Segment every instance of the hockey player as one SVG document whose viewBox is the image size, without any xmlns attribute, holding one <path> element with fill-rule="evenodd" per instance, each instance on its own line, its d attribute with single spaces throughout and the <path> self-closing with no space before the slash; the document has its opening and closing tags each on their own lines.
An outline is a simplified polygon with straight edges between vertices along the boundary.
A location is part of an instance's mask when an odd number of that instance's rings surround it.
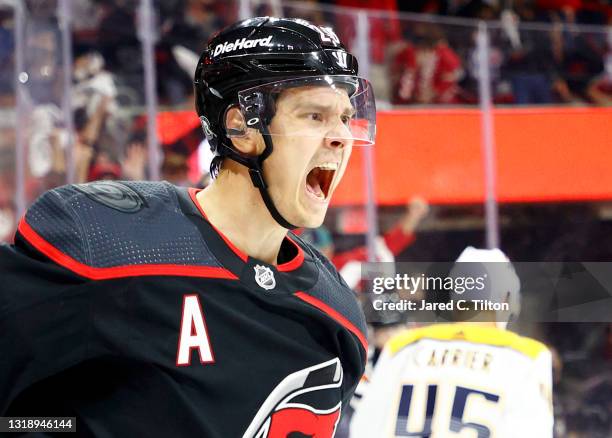
<svg viewBox="0 0 612 438">
<path fill-rule="evenodd" d="M 481 321 L 432 325 L 406 331 L 392 338 L 387 344 L 374 370 L 372 378 L 352 420 L 350 438 L 431 437 L 452 437 L 545 438 L 553 435 L 551 354 L 547 347 L 539 342 L 505 330 L 508 319 L 520 311 L 519 280 L 510 262 L 500 250 L 480 250 L 469 246 L 460 256 L 449 276 L 457 278 L 467 273 L 485 272 L 490 280 L 476 298 L 499 303 L 507 302 L 509 311 L 498 312 L 488 311 L 469 313 L 469 319 Z M 463 302 L 462 308 L 471 307 Z"/>
<path fill-rule="evenodd" d="M 263 17 L 241 21 L 212 38 L 199 62 L 195 79 L 197 111 L 214 154 L 215 182 L 203 191 L 189 190 L 158 182 L 101 182 L 55 188 L 38 199 L 19 224 L 15 245 L 0 247 L 0 416 L 75 416 L 78 434 L 89 436 L 142 436 L 228 438 L 333 437 L 342 411 L 363 373 L 367 348 L 364 318 L 353 294 L 326 258 L 287 230 L 320 225 L 354 146 L 374 144 L 375 108 L 370 83 L 358 77 L 357 61 L 340 43 L 333 31 L 302 20 Z"/>
</svg>

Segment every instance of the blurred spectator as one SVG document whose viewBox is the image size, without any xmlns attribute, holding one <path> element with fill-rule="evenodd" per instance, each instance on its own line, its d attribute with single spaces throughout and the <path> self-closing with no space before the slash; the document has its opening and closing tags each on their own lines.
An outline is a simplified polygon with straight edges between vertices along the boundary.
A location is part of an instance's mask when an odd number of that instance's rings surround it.
<svg viewBox="0 0 612 438">
<path fill-rule="evenodd" d="M 93 147 L 83 142 L 83 135 L 77 135 L 74 151 L 74 157 L 76 169 L 76 177 L 78 182 L 84 182 L 104 179 L 119 180 L 117 179 L 130 180 L 142 180 L 146 179 L 147 152 L 145 146 L 142 142 L 135 140 L 128 144 L 121 159 L 115 158 L 105 150 L 97 150 Z"/>
<path fill-rule="evenodd" d="M 75 34 L 75 39 L 78 40 L 89 38 L 91 33 L 96 31 L 100 23 L 102 16 L 102 9 L 97 0 L 79 0 L 70 2 L 72 18 L 72 27 Z"/>
<path fill-rule="evenodd" d="M 549 38 L 544 38 L 541 30 L 530 30 L 520 26 L 521 22 L 533 22 L 536 18 L 536 12 L 532 4 L 527 0 L 515 0 L 516 14 L 506 10 L 506 17 L 504 30 L 509 44 L 509 54 L 507 58 L 504 71 L 511 81 L 513 94 L 517 104 L 547 104 L 552 102 L 552 83 L 557 77 L 553 67 L 554 63 L 551 47 L 551 42 Z"/>
<path fill-rule="evenodd" d="M 25 5 L 29 15 L 33 20 L 47 20 L 55 16 L 57 10 L 58 4 L 58 0 L 22 0 Z"/>
<path fill-rule="evenodd" d="M 15 231 L 15 212 L 10 204 L 0 204 L 0 243 L 5 242 L 10 242 L 13 235 Z"/>
<path fill-rule="evenodd" d="M 607 36 L 607 45 L 608 49 L 604 59 L 604 71 L 599 75 L 591 79 L 587 87 L 587 96 L 590 101 L 598 105 L 612 105 L 612 29 L 609 29 Z M 612 14 L 611 16 L 611 25 L 612 23 Z"/>
<path fill-rule="evenodd" d="M 108 127 L 116 113 L 110 113 L 116 104 L 111 93 L 103 94 L 97 87 L 88 87 L 82 83 L 82 87 L 76 87 L 85 99 L 82 103 L 87 107 L 78 107 L 75 112 L 75 140 L 74 157 L 76 172 L 76 177 L 79 182 L 91 181 L 99 179 L 120 179 L 122 172 L 119 160 L 123 153 L 120 149 L 121 141 L 118 134 Z M 112 88 L 106 80 L 99 80 L 100 84 L 105 84 Z M 91 79 L 94 83 L 98 79 Z"/>
<path fill-rule="evenodd" d="M 92 166 L 89 171 L 87 181 L 105 180 L 116 180 L 121 179 L 121 165 L 115 161 L 105 152 L 101 152 L 96 155 Z"/>
<path fill-rule="evenodd" d="M 189 179 L 189 168 L 187 160 L 187 156 L 181 153 L 172 151 L 169 151 L 164 154 L 164 158 L 161 171 L 163 179 L 173 184 L 186 187 L 191 186 L 191 183 Z"/>
<path fill-rule="evenodd" d="M 507 81 L 502 80 L 502 67 L 504 60 L 504 55 L 499 35 L 494 29 L 489 32 L 489 58 L 488 62 L 489 74 L 494 103 L 507 103 L 512 100 L 510 86 Z M 459 84 L 460 92 L 460 102 L 476 105 L 479 101 L 480 55 L 478 51 L 477 42 L 477 31 L 475 30 L 471 33 L 472 40 L 472 44 L 470 48 L 462 54 L 465 61 L 465 73 Z"/>
<path fill-rule="evenodd" d="M 212 34 L 219 30 L 229 23 L 224 18 L 227 13 L 226 9 L 229 5 L 213 0 L 187 0 L 183 14 L 182 21 L 178 22 L 176 37 L 178 43 L 198 53 L 203 50 Z"/>
<path fill-rule="evenodd" d="M 0 111 L 0 243 L 12 241 L 12 237 L 16 226 L 15 195 L 15 173 L 16 151 L 15 144 L 16 140 L 15 135 L 15 119 L 14 115 L 9 114 L 5 108 Z"/>
<path fill-rule="evenodd" d="M 59 106 L 62 96 L 62 79 L 60 37 L 57 24 L 54 20 L 44 21 L 33 20 L 28 22 L 25 46 L 25 68 L 28 76 L 26 85 L 29 98 L 33 104 L 52 104 Z"/>
<path fill-rule="evenodd" d="M 89 145 L 82 142 L 77 134 L 75 141 L 73 152 L 73 157 L 75 165 L 75 178 L 77 183 L 85 183 L 89 178 L 90 167 L 94 153 L 93 148 Z"/>
<path fill-rule="evenodd" d="M 193 75 L 195 71 L 186 72 L 177 61 L 173 49 L 178 46 L 189 50 L 198 56 L 206 46 L 207 41 L 213 33 L 223 27 L 224 23 L 220 15 L 220 3 L 213 0 L 186 0 L 180 1 L 175 0 L 167 4 L 161 3 L 160 8 L 160 40 L 156 48 L 156 61 L 159 97 L 162 104 L 175 105 L 185 103 L 191 95 Z"/>
<path fill-rule="evenodd" d="M 458 103 L 459 89 L 458 83 L 463 74 L 460 58 L 448 44 L 440 27 L 433 24 L 420 24 L 415 28 L 412 38 L 414 44 L 409 43 L 395 58 L 392 67 L 392 73 L 395 93 L 392 103 L 401 104 L 417 103 L 422 104 L 438 103 L 447 104 Z"/>
<path fill-rule="evenodd" d="M 500 10 L 500 0 L 462 0 L 454 2 L 450 1 L 450 5 L 449 12 L 453 15 L 469 18 L 477 18 L 486 20 L 490 20 L 498 18 Z"/>
<path fill-rule="evenodd" d="M 179 65 L 173 53 L 172 47 L 167 46 L 164 42 L 156 48 L 157 86 L 157 91 L 160 105 L 178 106 L 190 101 L 189 97 L 192 93 L 192 79 Z"/>
<path fill-rule="evenodd" d="M 63 73 L 61 62 L 60 35 L 57 22 L 53 16 L 55 9 L 49 6 L 54 2 L 44 3 L 29 0 L 26 4 L 28 19 L 25 25 L 24 54 L 25 72 L 23 86 L 23 119 L 18 121 L 19 127 L 28 128 L 26 133 L 27 155 L 27 175 L 33 177 L 34 181 L 32 195 L 37 197 L 38 191 L 62 184 L 66 169 L 65 154 L 68 141 L 64 127 L 64 117 L 60 107 L 64 96 Z"/>
<path fill-rule="evenodd" d="M 121 161 L 122 173 L 122 179 L 137 181 L 146 179 L 147 150 L 145 145 L 142 142 L 134 141 L 127 146 L 123 160 Z"/>
<path fill-rule="evenodd" d="M 112 100 L 111 96 L 103 96 L 99 99 L 96 99 L 94 105 L 90 107 L 89 112 L 87 108 L 77 108 L 75 112 L 75 129 L 79 141 L 87 145 L 96 149 L 101 149 L 99 142 L 101 132 L 104 127 L 105 121 L 108 115 L 108 110 Z"/>
<path fill-rule="evenodd" d="M 409 1 L 399 1 L 398 6 L 400 11 L 416 13 L 420 13 L 442 15 L 447 15 L 468 18 L 476 18 L 488 20 L 498 19 L 501 7 L 510 7 L 512 2 L 501 0 L 411 0 Z"/>
<path fill-rule="evenodd" d="M 287 17 L 301 18 L 319 26 L 329 27 L 329 26 L 333 27 L 330 23 L 326 21 L 322 8 L 319 7 L 319 0 L 305 0 L 300 3 L 299 7 L 291 6 L 285 7 L 283 15 Z"/>
<path fill-rule="evenodd" d="M 84 125 L 86 120 L 90 118 L 103 106 L 105 111 L 117 109 L 114 101 L 117 93 L 113 76 L 104 69 L 104 61 L 100 54 L 94 51 L 89 51 L 85 49 L 82 54 L 78 48 L 74 54 L 73 75 L 72 105 L 76 114 L 75 117 L 78 125 Z"/>
<path fill-rule="evenodd" d="M 582 24 L 605 25 L 607 22 L 609 25 L 612 18 L 612 3 L 608 0 L 582 0 L 580 9 L 576 11 L 576 21 Z"/>
<path fill-rule="evenodd" d="M 28 170 L 32 177 L 41 178 L 51 177 L 52 173 L 65 171 L 65 164 L 63 154 L 66 144 L 66 138 L 64 132 L 61 128 L 62 115 L 58 107 L 52 104 L 47 104 L 34 107 L 28 117 L 28 121 L 32 129 L 29 137 L 28 160 Z"/>
<path fill-rule="evenodd" d="M 386 16 L 380 14 L 369 17 L 370 39 L 372 57 L 372 61 L 379 64 L 383 62 L 385 57 L 385 49 L 388 44 L 401 40 L 401 32 L 398 18 L 396 15 L 398 9 L 396 0 L 377 0 L 373 1 L 361 0 L 335 0 L 338 6 L 364 9 L 368 10 L 381 11 L 387 12 Z M 343 34 L 342 41 L 350 41 L 354 43 L 355 34 L 349 36 L 344 34 L 345 29 L 337 29 L 337 32 Z M 348 17 L 355 27 L 353 16 Z M 350 23 L 345 21 L 345 25 Z"/>
<path fill-rule="evenodd" d="M 337 5 L 345 7 L 365 9 L 374 11 L 372 15 L 368 17 L 370 62 L 369 69 L 369 78 L 372 83 L 377 101 L 389 102 L 391 91 L 388 84 L 387 49 L 401 42 L 401 32 L 400 21 L 397 15 L 397 0 L 376 0 L 372 1 L 360 0 L 336 0 Z M 352 52 L 358 48 L 357 33 L 357 16 L 353 14 L 342 13 L 337 15 L 337 19 L 333 28 L 340 38 Z"/>
<path fill-rule="evenodd" d="M 563 9 L 574 12 L 580 8 L 582 4 L 582 0 L 536 0 L 536 4 L 539 9 L 544 10 L 563 10 Z"/>
<path fill-rule="evenodd" d="M 601 33 L 579 32 L 576 26 L 576 17 L 572 9 L 550 14 L 554 23 L 551 34 L 553 55 L 559 77 L 555 83 L 554 88 L 561 101 L 567 103 L 577 102 L 582 103 L 589 101 L 588 88 L 590 81 L 602 72 L 606 42 Z"/>
<path fill-rule="evenodd" d="M 589 97 L 592 102 L 598 105 L 607 106 L 612 106 L 612 66 L 606 65 L 606 72 L 594 78 L 589 84 L 587 91 Z M 610 64 L 609 60 L 606 64 Z"/>
<path fill-rule="evenodd" d="M 146 148 L 142 143 L 134 142 L 127 146 L 125 156 L 119 161 L 115 160 L 105 151 L 94 152 L 93 148 L 83 143 L 77 141 L 75 148 L 75 156 L 77 180 L 83 182 L 101 180 L 142 180 L 146 179 Z"/>
<path fill-rule="evenodd" d="M 414 233 L 421 222 L 429 212 L 429 206 L 426 201 L 418 197 L 414 197 L 406 207 L 406 211 L 400 220 L 388 231 L 376 241 L 376 253 L 377 261 L 384 262 L 394 262 L 394 257 L 404 251 L 415 239 Z M 301 232 L 302 237 L 313 245 L 332 262 L 351 288 L 356 288 L 361 279 L 361 262 L 368 261 L 368 249 L 364 246 L 360 246 L 353 249 L 341 252 L 336 252 L 331 234 L 324 226 L 314 230 L 305 230 Z"/>
<path fill-rule="evenodd" d="M 101 54 L 109 71 L 113 73 L 120 84 L 128 87 L 138 95 L 138 104 L 143 101 L 144 92 L 143 87 L 143 73 L 141 44 L 137 35 L 136 9 L 140 0 L 95 0 L 99 9 L 100 21 L 94 44 Z"/>
<path fill-rule="evenodd" d="M 105 69 L 105 63 L 100 53 L 86 47 L 77 47 L 74 54 L 73 75 L 74 79 L 73 92 L 73 106 L 77 108 L 85 108 L 88 114 L 91 114 L 101 98 L 105 96 L 112 100 L 109 103 L 109 111 L 116 111 L 116 103 L 112 101 L 116 99 L 117 91 L 114 76 Z"/>
<path fill-rule="evenodd" d="M 398 9 L 404 12 L 448 15 L 469 18 L 477 18 L 487 20 L 498 19 L 501 7 L 514 9 L 516 5 L 519 9 L 524 2 L 496 0 L 411 0 L 409 1 L 398 1 Z M 540 21 L 547 21 L 557 14 L 573 15 L 577 23 L 590 24 L 605 24 L 606 18 L 612 8 L 608 0 L 530 0 L 531 6 L 536 13 Z"/>
<path fill-rule="evenodd" d="M 14 88 L 14 72 L 13 55 L 14 47 L 13 24 L 12 19 L 13 13 L 7 6 L 0 3 L 0 106 L 7 106 L 14 105 L 13 86 Z"/>
<path fill-rule="evenodd" d="M 435 14 L 444 15 L 448 12 L 449 2 L 446 0 L 399 0 L 397 4 L 399 12 Z"/>
<path fill-rule="evenodd" d="M 130 120 L 124 111 L 120 111 L 119 99 L 115 76 L 106 70 L 104 60 L 100 54 L 87 46 L 83 47 L 78 46 L 75 51 L 74 70 L 73 106 L 75 113 L 75 129 L 83 136 L 82 141 L 98 150 L 104 150 L 116 158 L 123 154 L 119 147 L 125 143 L 128 135 Z"/>
</svg>

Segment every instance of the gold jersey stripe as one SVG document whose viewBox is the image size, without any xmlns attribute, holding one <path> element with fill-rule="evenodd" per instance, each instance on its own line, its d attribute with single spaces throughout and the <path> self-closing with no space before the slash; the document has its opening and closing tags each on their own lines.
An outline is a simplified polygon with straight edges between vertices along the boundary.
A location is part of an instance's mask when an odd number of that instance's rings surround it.
<svg viewBox="0 0 612 438">
<path fill-rule="evenodd" d="M 397 335 L 387 342 L 387 348 L 391 355 L 394 355 L 405 347 L 422 339 L 445 340 L 451 341 L 458 340 L 479 344 L 513 349 L 533 359 L 548 348 L 543 343 L 529 338 L 520 336 L 512 332 L 492 327 L 485 327 L 469 324 L 435 324 L 419 328 L 408 330 Z"/>
</svg>

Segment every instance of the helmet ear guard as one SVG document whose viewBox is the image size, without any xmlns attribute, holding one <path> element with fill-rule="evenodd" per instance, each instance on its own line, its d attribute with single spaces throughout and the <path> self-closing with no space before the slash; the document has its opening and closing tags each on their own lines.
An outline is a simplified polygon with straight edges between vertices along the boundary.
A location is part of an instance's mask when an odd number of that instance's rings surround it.
<svg viewBox="0 0 612 438">
<path fill-rule="evenodd" d="M 264 136 L 265 144 L 265 148 L 263 152 L 257 156 L 247 156 L 235 150 L 232 144 L 227 145 L 228 152 L 228 156 L 233 159 L 250 168 L 253 167 L 260 171 L 262 162 L 272 153 L 272 143 L 265 138 L 269 133 L 267 126 L 272 117 L 273 112 L 273 102 L 269 102 L 268 105 L 263 104 L 265 100 L 271 100 L 259 92 L 254 92 L 244 95 L 239 93 L 238 98 L 238 104 L 228 106 L 225 111 L 222 124 L 225 136 L 231 144 L 232 138 L 243 138 L 248 135 L 248 129 L 256 130 Z M 228 114 L 231 109 L 237 109 L 233 114 L 232 125 L 228 124 Z M 263 178 L 258 178 L 258 181 L 263 182 Z"/>
<path fill-rule="evenodd" d="M 226 137 L 230 139 L 235 138 L 244 138 L 247 134 L 247 129 L 246 120 L 244 115 L 236 105 L 232 105 L 226 109 L 224 116 L 224 120 L 225 132 Z M 228 122 L 229 112 L 233 109 L 238 110 L 234 112 L 233 119 L 230 124 L 229 120 Z"/>
</svg>

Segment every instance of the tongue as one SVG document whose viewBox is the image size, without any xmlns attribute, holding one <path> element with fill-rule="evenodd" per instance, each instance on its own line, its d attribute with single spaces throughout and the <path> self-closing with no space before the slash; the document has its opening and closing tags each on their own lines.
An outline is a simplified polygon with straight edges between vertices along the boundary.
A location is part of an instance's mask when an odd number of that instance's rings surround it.
<svg viewBox="0 0 612 438">
<path fill-rule="evenodd" d="M 319 183 L 318 174 L 319 170 L 315 168 L 307 175 L 307 187 L 309 191 L 313 193 L 319 197 L 325 197 L 321 187 Z"/>
</svg>

